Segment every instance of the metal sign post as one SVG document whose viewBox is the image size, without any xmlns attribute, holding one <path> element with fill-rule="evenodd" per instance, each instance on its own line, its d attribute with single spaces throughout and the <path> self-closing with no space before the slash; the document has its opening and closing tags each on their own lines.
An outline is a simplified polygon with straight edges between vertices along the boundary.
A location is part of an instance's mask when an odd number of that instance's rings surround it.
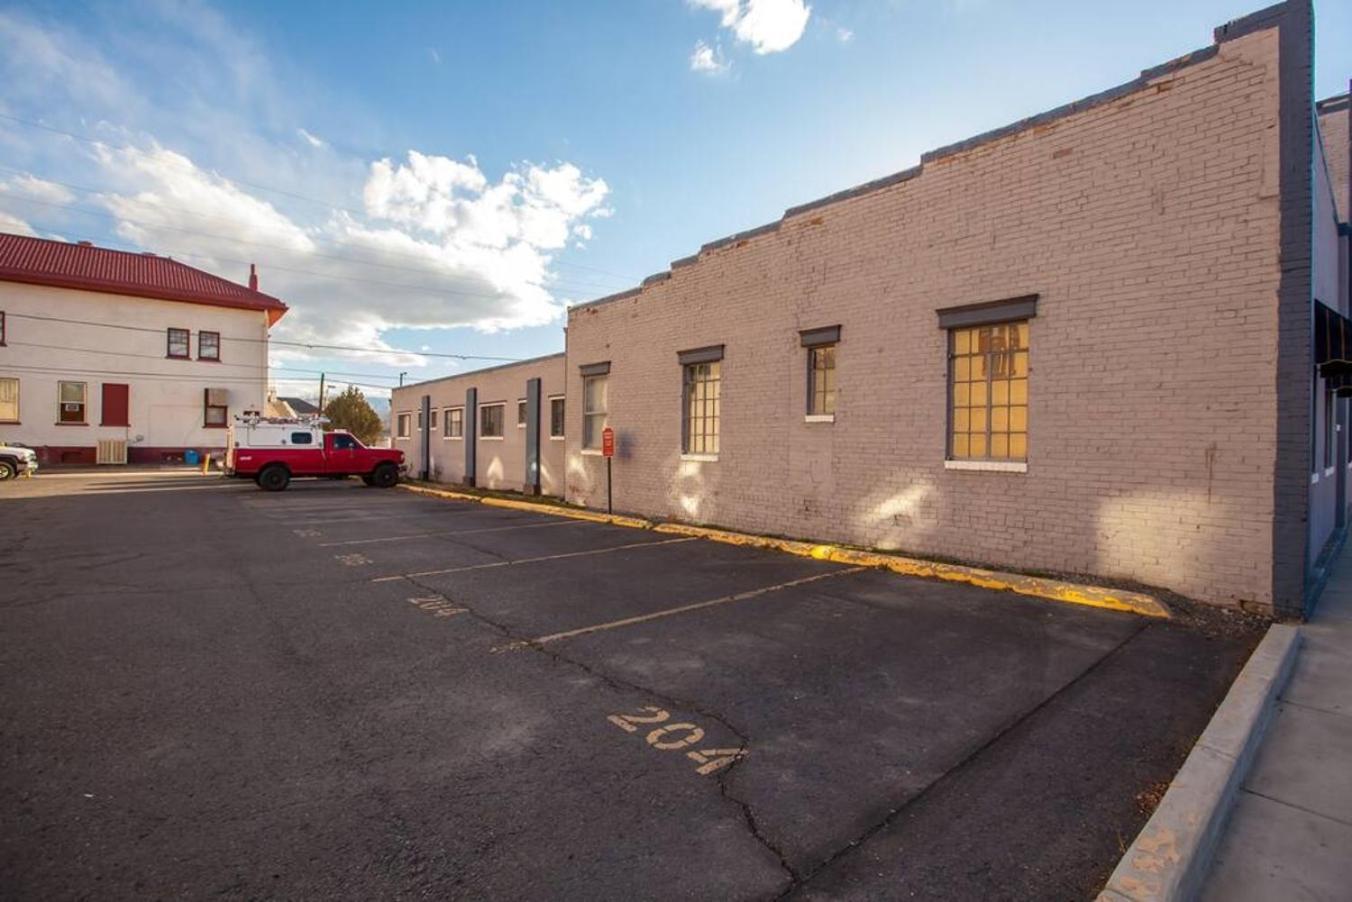
<svg viewBox="0 0 1352 902">
<path fill-rule="evenodd" d="M 613 429 L 607 425 L 602 432 L 602 453 L 606 461 L 607 475 L 607 514 L 613 514 L 612 493 L 612 459 L 614 455 L 615 446 Z"/>
</svg>

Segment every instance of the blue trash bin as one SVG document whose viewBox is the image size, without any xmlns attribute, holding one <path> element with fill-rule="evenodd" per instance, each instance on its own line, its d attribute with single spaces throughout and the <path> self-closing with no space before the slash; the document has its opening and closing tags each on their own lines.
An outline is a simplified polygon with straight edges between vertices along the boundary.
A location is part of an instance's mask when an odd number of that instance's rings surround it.
<svg viewBox="0 0 1352 902">
<path fill-rule="evenodd" d="M 183 458 L 185 465 L 198 465 L 200 462 L 200 458 L 197 451 L 190 449 L 184 452 Z"/>
</svg>

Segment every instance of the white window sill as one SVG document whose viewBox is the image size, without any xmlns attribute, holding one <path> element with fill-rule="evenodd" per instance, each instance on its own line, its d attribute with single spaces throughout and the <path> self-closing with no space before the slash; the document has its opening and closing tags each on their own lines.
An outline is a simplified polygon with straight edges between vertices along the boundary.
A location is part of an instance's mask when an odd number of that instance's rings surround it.
<svg viewBox="0 0 1352 902">
<path fill-rule="evenodd" d="M 809 414 L 804 417 L 804 423 L 834 423 L 835 419 L 835 414 Z"/>
<path fill-rule="evenodd" d="M 505 437 L 501 436 L 480 436 L 480 441 L 503 441 Z"/>
<path fill-rule="evenodd" d="M 1018 461 L 955 460 L 949 459 L 944 461 L 945 470 L 1026 473 L 1028 468 L 1026 462 Z"/>
<path fill-rule="evenodd" d="M 464 437 L 460 436 L 443 436 L 443 441 L 462 441 Z"/>
<path fill-rule="evenodd" d="M 518 423 L 516 428 L 523 429 L 526 427 L 526 423 Z"/>
<path fill-rule="evenodd" d="M 550 441 L 564 441 L 566 437 L 559 435 L 560 436 L 551 435 L 549 437 Z"/>
<path fill-rule="evenodd" d="M 1324 477 L 1326 478 L 1330 477 L 1334 475 L 1336 471 L 1336 466 L 1332 466 L 1324 470 Z"/>
<path fill-rule="evenodd" d="M 1310 484 L 1317 484 L 1320 480 L 1320 475 L 1317 471 L 1310 474 Z"/>
<path fill-rule="evenodd" d="M 679 458 L 683 461 L 694 462 L 717 462 L 719 459 L 719 455 L 715 454 L 682 453 Z"/>
<path fill-rule="evenodd" d="M 600 457 L 603 453 L 601 449 L 582 448 L 580 453 L 585 456 L 591 456 Z"/>
</svg>

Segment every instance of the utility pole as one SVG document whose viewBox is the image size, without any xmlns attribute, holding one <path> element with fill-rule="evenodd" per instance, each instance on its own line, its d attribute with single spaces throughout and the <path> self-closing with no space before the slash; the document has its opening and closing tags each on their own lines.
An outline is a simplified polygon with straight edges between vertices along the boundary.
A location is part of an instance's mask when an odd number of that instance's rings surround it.
<svg viewBox="0 0 1352 902">
<path fill-rule="evenodd" d="M 326 374 L 322 372 L 321 373 L 318 408 L 319 408 L 319 415 L 323 416 L 324 404 L 325 384 Z"/>
</svg>

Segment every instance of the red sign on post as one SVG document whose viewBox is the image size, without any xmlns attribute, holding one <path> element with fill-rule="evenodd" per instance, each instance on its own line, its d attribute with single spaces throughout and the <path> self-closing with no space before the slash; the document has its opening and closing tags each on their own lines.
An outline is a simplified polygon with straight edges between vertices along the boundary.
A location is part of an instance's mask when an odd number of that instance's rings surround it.
<svg viewBox="0 0 1352 902">
<path fill-rule="evenodd" d="M 604 457 L 609 458 L 613 457 L 615 449 L 614 432 L 612 428 L 607 426 L 602 430 L 602 453 Z"/>
</svg>

